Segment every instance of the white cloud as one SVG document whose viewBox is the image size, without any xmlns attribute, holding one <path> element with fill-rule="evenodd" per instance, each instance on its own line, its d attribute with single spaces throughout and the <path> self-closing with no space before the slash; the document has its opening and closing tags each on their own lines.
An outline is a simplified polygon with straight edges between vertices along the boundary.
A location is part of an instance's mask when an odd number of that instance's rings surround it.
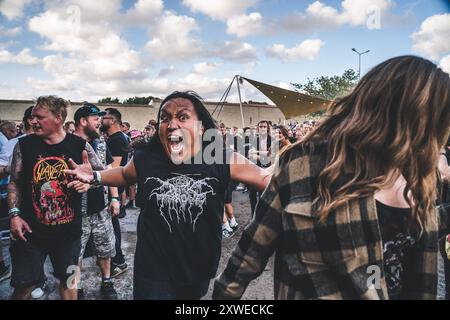
<svg viewBox="0 0 450 320">
<path fill-rule="evenodd" d="M 296 13 L 283 18 L 280 23 L 281 27 L 286 30 L 304 33 L 314 30 L 321 29 L 330 29 L 340 27 L 344 25 L 360 26 L 372 29 L 381 29 L 383 25 L 383 18 L 387 17 L 388 11 L 393 7 L 393 0 L 345 0 L 341 2 L 341 9 L 326 5 L 319 1 L 310 4 L 304 13 Z"/>
<path fill-rule="evenodd" d="M 193 13 L 200 12 L 212 18 L 212 19 L 225 21 L 235 15 L 239 15 L 244 13 L 248 8 L 253 6 L 257 4 L 260 0 L 213 0 L 215 1 L 207 0 L 183 0 L 182 4 L 190 9 Z"/>
<path fill-rule="evenodd" d="M 191 36 L 191 33 L 200 30 L 194 18 L 186 16 L 178 16 L 171 12 L 167 11 L 158 23 L 153 28 L 151 32 L 153 37 L 146 45 L 146 49 L 151 52 L 154 58 L 159 59 L 179 60 L 192 58 L 200 55 L 203 49 L 203 45 L 201 41 Z"/>
<path fill-rule="evenodd" d="M 236 41 L 226 41 L 224 45 L 216 50 L 211 52 L 211 56 L 216 57 L 222 58 L 223 60 L 241 63 L 245 63 L 254 62 L 257 60 L 257 52 L 255 47 L 248 43 Z"/>
<path fill-rule="evenodd" d="M 148 25 L 153 23 L 157 17 L 157 16 L 161 14 L 163 10 L 163 0 L 138 0 L 134 5 L 134 6 L 127 11 L 124 18 L 127 23 L 132 24 L 141 24 Z"/>
<path fill-rule="evenodd" d="M 211 62 L 202 62 L 194 65 L 194 73 L 201 74 L 207 74 L 215 70 L 219 65 L 219 64 Z"/>
<path fill-rule="evenodd" d="M 184 77 L 177 80 L 174 84 L 174 90 L 193 90 L 200 94 L 203 98 L 208 99 L 217 99 L 218 96 L 221 96 L 231 81 L 231 79 L 224 79 L 210 78 L 194 73 L 190 73 Z"/>
<path fill-rule="evenodd" d="M 15 63 L 25 65 L 35 65 L 41 62 L 40 61 L 39 59 L 33 56 L 32 57 L 31 51 L 29 48 L 25 48 L 17 54 L 15 55 L 10 52 L 6 50 L 1 50 L 0 53 L 0 63 Z"/>
<path fill-rule="evenodd" d="M 45 71 L 54 77 L 50 81 L 29 79 L 28 83 L 41 90 L 46 87 L 46 82 L 50 87 L 60 80 L 61 84 L 56 87 L 62 90 L 72 90 L 74 86 L 84 82 L 93 87 L 98 87 L 108 81 L 119 79 L 124 82 L 134 79 L 143 79 L 144 77 L 141 59 L 139 53 L 131 49 L 126 39 L 122 38 L 115 23 L 121 6 L 120 0 L 108 1 L 104 3 L 85 0 L 68 1 L 49 3 L 47 10 L 29 20 L 28 26 L 31 31 L 40 35 L 46 41 L 40 49 L 57 52 L 43 58 L 43 66 Z"/>
<path fill-rule="evenodd" d="M 341 5 L 343 9 L 342 18 L 344 21 L 349 23 L 355 26 L 359 26 L 366 25 L 369 18 L 372 14 L 380 13 L 381 15 L 393 6 L 392 0 L 344 0 Z"/>
<path fill-rule="evenodd" d="M 20 32 L 21 34 L 22 29 L 21 27 L 17 27 L 9 29 L 3 28 L 5 27 L 0 26 L 0 36 L 10 36 L 10 37 L 18 35 Z"/>
<path fill-rule="evenodd" d="M 441 69 L 449 74 L 450 74 L 450 54 L 444 57 L 440 60 L 439 65 Z"/>
<path fill-rule="evenodd" d="M 164 77 L 171 74 L 175 72 L 176 69 L 174 65 L 170 65 L 169 67 L 161 69 L 158 75 L 158 77 Z"/>
<path fill-rule="evenodd" d="M 20 18 L 23 16 L 26 6 L 32 1 L 30 0 L 3 0 L 1 1 L 0 2 L 0 13 L 10 20 Z"/>
<path fill-rule="evenodd" d="M 412 34 L 411 37 L 413 41 L 413 50 L 425 55 L 430 58 L 436 60 L 443 54 L 450 52 L 450 13 L 445 13 L 447 14 L 434 15 L 424 20 L 421 25 L 419 31 Z"/>
<path fill-rule="evenodd" d="M 320 52 L 321 48 L 325 43 L 319 39 L 311 39 L 305 40 L 302 43 L 298 44 L 292 48 L 287 48 L 282 44 L 275 44 L 270 47 L 266 50 L 268 56 L 278 58 L 284 61 L 292 61 L 301 59 L 305 59 L 312 60 L 316 59 Z"/>
<path fill-rule="evenodd" d="M 263 20 L 261 14 L 257 12 L 254 12 L 247 15 L 236 15 L 227 20 L 227 33 L 236 35 L 239 37 L 245 37 L 249 35 L 256 34 L 262 31 L 263 28 L 262 23 Z"/>
</svg>

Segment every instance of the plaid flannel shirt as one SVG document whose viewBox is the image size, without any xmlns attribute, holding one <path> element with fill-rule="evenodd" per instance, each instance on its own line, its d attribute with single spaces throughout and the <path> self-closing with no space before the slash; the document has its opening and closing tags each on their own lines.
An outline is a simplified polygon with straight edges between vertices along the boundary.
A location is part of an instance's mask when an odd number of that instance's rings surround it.
<svg viewBox="0 0 450 320">
<path fill-rule="evenodd" d="M 383 268 L 383 249 L 374 196 L 351 200 L 330 214 L 325 223 L 320 223 L 316 217 L 317 205 L 313 200 L 318 177 L 326 162 L 327 147 L 325 142 L 305 144 L 298 144 L 287 150 L 281 158 L 269 185 L 264 192 L 256 209 L 254 218 L 246 228 L 224 271 L 215 281 L 213 299 L 236 299 L 241 297 L 249 282 L 261 274 L 271 256 L 275 251 L 274 294 L 276 299 L 389 299 Z M 409 270 L 403 279 L 404 299 L 435 299 L 437 295 L 437 266 L 439 217 L 436 210 L 424 228 L 424 232 L 416 244 L 409 266 Z"/>
</svg>

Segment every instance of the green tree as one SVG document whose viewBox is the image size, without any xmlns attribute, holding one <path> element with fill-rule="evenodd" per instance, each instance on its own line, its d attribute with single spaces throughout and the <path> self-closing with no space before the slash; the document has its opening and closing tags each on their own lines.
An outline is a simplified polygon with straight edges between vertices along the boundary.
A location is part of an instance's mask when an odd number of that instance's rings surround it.
<svg viewBox="0 0 450 320">
<path fill-rule="evenodd" d="M 296 90 L 302 93 L 322 98 L 329 100 L 333 100 L 337 97 L 345 95 L 353 90 L 358 80 L 358 75 L 356 71 L 352 69 L 348 69 L 340 76 L 337 75 L 332 77 L 324 76 L 312 79 L 312 80 L 308 78 L 307 84 L 291 83 L 291 84 Z M 310 114 L 313 116 L 321 115 L 326 111 L 321 111 Z"/>
<path fill-rule="evenodd" d="M 135 96 L 127 99 L 123 101 L 123 104 L 143 104 L 147 105 L 150 101 L 155 99 L 156 98 L 152 96 L 144 97 L 139 97 Z"/>
<path fill-rule="evenodd" d="M 98 99 L 98 103 L 111 103 L 118 104 L 120 103 L 118 98 L 113 99 L 110 97 L 105 97 L 107 98 L 103 98 L 99 100 Z"/>
</svg>

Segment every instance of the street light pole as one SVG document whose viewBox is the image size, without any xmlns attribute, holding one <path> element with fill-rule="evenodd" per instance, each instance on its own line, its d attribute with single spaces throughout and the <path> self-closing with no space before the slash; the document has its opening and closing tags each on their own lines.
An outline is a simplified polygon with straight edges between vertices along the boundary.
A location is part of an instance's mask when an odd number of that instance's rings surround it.
<svg viewBox="0 0 450 320">
<path fill-rule="evenodd" d="M 361 63 L 361 57 L 362 55 L 367 53 L 371 51 L 369 50 L 367 50 L 363 52 L 359 52 L 354 48 L 352 48 L 352 52 L 353 51 L 358 54 L 359 58 L 359 64 L 358 75 L 358 79 L 360 79 Z"/>
</svg>

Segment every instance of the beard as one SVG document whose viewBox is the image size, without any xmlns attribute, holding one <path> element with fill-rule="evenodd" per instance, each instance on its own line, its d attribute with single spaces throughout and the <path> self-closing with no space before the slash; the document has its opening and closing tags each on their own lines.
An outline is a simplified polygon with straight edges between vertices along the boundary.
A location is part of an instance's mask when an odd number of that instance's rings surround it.
<svg viewBox="0 0 450 320">
<path fill-rule="evenodd" d="M 107 132 L 109 128 L 109 126 L 103 125 L 101 125 L 99 130 L 100 130 L 101 133 L 107 133 Z"/>
<path fill-rule="evenodd" d="M 100 138 L 100 133 L 95 130 L 93 130 L 89 128 L 85 127 L 84 129 L 84 133 L 92 140 L 94 140 Z"/>
</svg>

